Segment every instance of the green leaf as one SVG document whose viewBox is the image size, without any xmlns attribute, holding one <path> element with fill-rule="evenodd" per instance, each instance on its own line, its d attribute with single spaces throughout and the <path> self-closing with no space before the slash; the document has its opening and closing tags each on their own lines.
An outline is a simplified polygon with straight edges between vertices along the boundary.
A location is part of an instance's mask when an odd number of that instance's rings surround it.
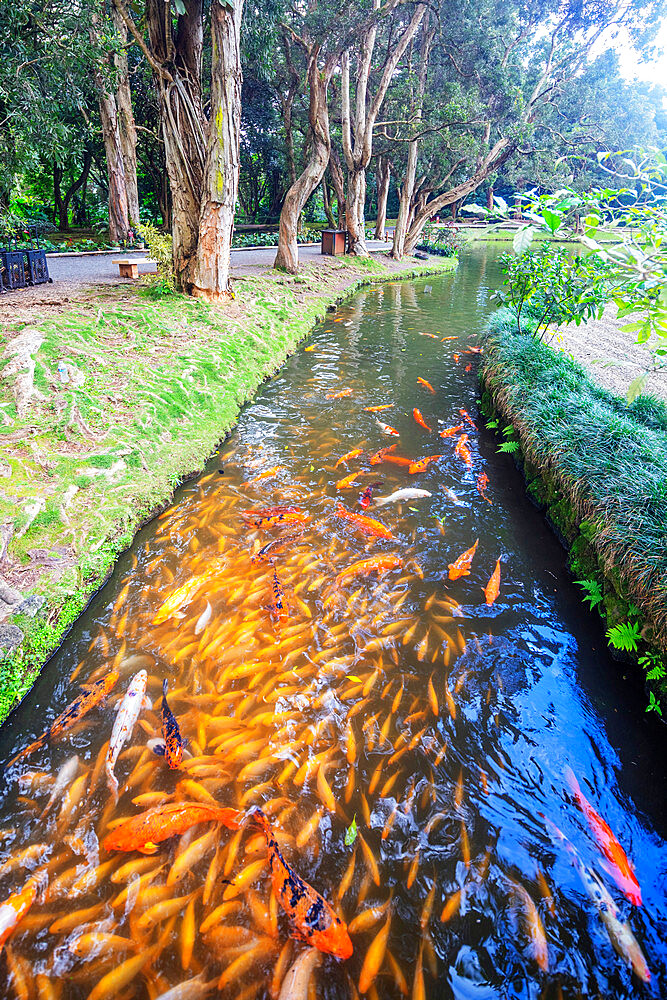
<svg viewBox="0 0 667 1000">
<path fill-rule="evenodd" d="M 186 9 L 183 0 L 173 0 L 173 4 L 177 14 L 182 17 L 186 12 Z"/>
<path fill-rule="evenodd" d="M 500 445 L 498 449 L 497 448 L 498 453 L 514 453 L 520 450 L 520 441 L 506 441 Z"/>
<path fill-rule="evenodd" d="M 656 711 L 662 718 L 662 713 L 661 704 L 659 700 L 655 698 L 654 692 L 650 690 L 649 695 L 649 704 L 646 708 L 645 712 Z"/>
<path fill-rule="evenodd" d="M 503 428 L 502 433 L 503 437 L 508 437 L 514 433 L 514 429 L 513 425 L 507 425 Z"/>
<path fill-rule="evenodd" d="M 554 212 L 547 208 L 544 208 L 542 212 L 543 219 L 552 234 L 555 234 L 562 225 L 563 219 Z"/>
<path fill-rule="evenodd" d="M 518 256 L 522 256 L 530 246 L 533 240 L 536 231 L 534 227 L 530 226 L 526 226 L 518 230 L 513 239 L 513 247 L 514 253 Z"/>
<path fill-rule="evenodd" d="M 647 379 L 647 374 L 645 373 L 633 379 L 630 383 L 627 390 L 626 397 L 627 403 L 630 404 L 643 392 Z"/>
<path fill-rule="evenodd" d="M 345 846 L 351 846 L 356 839 L 357 835 L 356 812 L 353 817 L 352 821 L 350 825 L 346 831 L 344 840 Z"/>
<path fill-rule="evenodd" d="M 497 429 L 499 425 L 499 421 L 496 419 L 491 419 L 493 420 L 489 420 L 486 424 L 487 429 Z"/>
<path fill-rule="evenodd" d="M 584 602 L 589 602 L 589 607 L 591 611 L 598 605 L 603 603 L 603 596 L 600 584 L 596 580 L 588 579 L 575 581 L 576 584 L 580 586 L 586 591 L 586 595 L 582 598 Z"/>
<path fill-rule="evenodd" d="M 609 640 L 611 646 L 617 649 L 629 652 L 633 652 L 637 650 L 641 634 L 639 626 L 636 622 L 631 623 L 624 622 L 610 628 L 606 631 L 606 635 Z"/>
</svg>

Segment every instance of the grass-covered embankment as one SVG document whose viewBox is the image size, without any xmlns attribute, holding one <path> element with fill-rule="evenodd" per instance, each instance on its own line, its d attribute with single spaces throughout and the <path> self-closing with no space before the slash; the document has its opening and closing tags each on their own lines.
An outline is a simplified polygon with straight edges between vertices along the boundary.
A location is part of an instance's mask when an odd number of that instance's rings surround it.
<svg viewBox="0 0 667 1000">
<path fill-rule="evenodd" d="M 187 475 L 201 468 L 263 379 L 271 375 L 331 306 L 363 284 L 446 271 L 456 266 L 456 261 L 384 263 L 376 259 L 324 258 L 295 277 L 271 271 L 234 280 L 235 300 L 222 308 L 178 295 L 155 299 L 144 289 L 127 285 L 82 289 L 77 299 L 54 300 L 20 316 L 21 298 L 15 298 L 17 313 L 4 327 L 0 340 L 0 576 L 21 594 L 43 595 L 46 602 L 37 617 L 12 614 L 0 626 L 0 646 L 15 625 L 25 633 L 20 646 L 0 661 L 0 723 L 28 688 L 43 663 L 104 579 L 140 524 L 168 501 L 175 488 Z M 25 348 L 17 355 L 8 354 L 22 342 Z"/>
<path fill-rule="evenodd" d="M 662 707 L 667 717 L 667 684 L 662 672 L 667 664 L 667 406 L 650 396 L 639 396 L 631 406 L 592 382 L 578 361 L 528 336 L 517 336 L 513 313 L 501 308 L 490 321 L 481 370 L 486 412 L 500 414 L 514 429 L 503 447 L 521 459 L 529 490 L 569 545 L 571 567 L 589 601 L 607 620 L 611 645 L 644 658 L 652 705 L 662 695 Z"/>
</svg>

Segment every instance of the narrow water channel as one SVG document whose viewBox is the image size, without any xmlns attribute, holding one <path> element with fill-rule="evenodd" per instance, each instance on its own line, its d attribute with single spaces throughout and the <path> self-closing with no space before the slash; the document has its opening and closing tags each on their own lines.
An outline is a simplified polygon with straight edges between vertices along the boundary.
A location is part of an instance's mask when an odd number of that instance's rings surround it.
<svg viewBox="0 0 667 1000">
<path fill-rule="evenodd" d="M 663 733 L 644 711 L 642 695 L 608 658 L 599 624 L 586 612 L 565 568 L 565 554 L 528 498 L 510 456 L 500 455 L 476 408 L 479 331 L 501 277 L 494 252 L 468 251 L 456 274 L 361 291 L 330 317 L 242 412 L 238 426 L 200 477 L 180 488 L 171 507 L 143 529 L 20 708 L 0 731 L 0 760 L 7 761 L 43 731 L 87 683 L 120 672 L 109 699 L 61 737 L 7 768 L 0 801 L 0 900 L 21 889 L 33 873 L 39 895 L 6 944 L 0 966 L 0 996 L 45 1000 L 252 998 L 395 998 L 626 998 L 667 995 L 667 837 Z M 302 992 L 280 993 L 281 976 L 303 949 L 272 892 L 264 838 L 251 823 L 237 832 L 209 821 L 156 844 L 152 855 L 106 851 L 102 842 L 123 820 L 153 806 L 186 801 L 265 810 L 286 861 L 332 904 L 349 926 L 355 953 L 345 960 L 325 955 Z M 114 803 L 103 765 L 116 705 L 139 670 L 146 669 L 150 698 L 115 766 L 121 797 Z M 169 769 L 148 743 L 160 737 L 163 679 L 186 745 L 180 769 Z M 634 866 L 620 888 L 600 847 L 602 816 Z M 467 574 L 451 580 L 448 567 L 479 540 Z M 373 501 L 409 487 L 429 494 L 375 506 Z M 252 512 L 279 506 L 291 508 L 277 525 Z M 500 559 L 499 595 L 488 604 L 484 592 Z M 394 459 L 419 460 L 436 455 L 420 472 Z M 388 538 L 358 520 L 349 514 L 379 520 Z M 570 767 L 594 813 L 573 793 Z M 441 438 L 435 431 L 460 426 L 456 434 Z"/>
</svg>

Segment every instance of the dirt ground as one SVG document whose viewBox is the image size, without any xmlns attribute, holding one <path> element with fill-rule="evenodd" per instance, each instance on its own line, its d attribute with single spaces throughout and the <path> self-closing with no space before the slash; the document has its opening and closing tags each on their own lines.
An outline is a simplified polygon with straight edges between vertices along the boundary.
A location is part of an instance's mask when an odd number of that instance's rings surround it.
<svg viewBox="0 0 667 1000">
<path fill-rule="evenodd" d="M 625 396 L 630 382 L 645 371 L 651 365 L 651 351 L 644 345 L 638 345 L 635 340 L 636 334 L 620 330 L 624 324 L 631 321 L 632 317 L 618 321 L 616 306 L 608 306 L 602 319 L 589 322 L 578 327 L 572 324 L 560 330 L 553 342 L 553 346 L 560 347 L 586 367 L 594 380 L 612 393 Z M 643 391 L 667 402 L 667 367 L 650 375 Z"/>
</svg>

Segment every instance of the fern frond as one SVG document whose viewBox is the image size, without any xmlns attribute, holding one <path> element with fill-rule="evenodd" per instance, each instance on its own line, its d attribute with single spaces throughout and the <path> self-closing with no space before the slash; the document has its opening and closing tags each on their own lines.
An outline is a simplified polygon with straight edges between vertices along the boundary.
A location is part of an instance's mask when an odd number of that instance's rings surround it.
<svg viewBox="0 0 667 1000">
<path fill-rule="evenodd" d="M 516 441 L 506 441 L 499 446 L 497 450 L 500 453 L 514 453 L 520 450 L 520 442 Z"/>
<path fill-rule="evenodd" d="M 639 625 L 635 622 L 624 622 L 612 627 L 607 630 L 606 635 L 611 645 L 617 649 L 629 652 L 633 652 L 637 650 L 639 641 L 641 637 Z"/>
</svg>

